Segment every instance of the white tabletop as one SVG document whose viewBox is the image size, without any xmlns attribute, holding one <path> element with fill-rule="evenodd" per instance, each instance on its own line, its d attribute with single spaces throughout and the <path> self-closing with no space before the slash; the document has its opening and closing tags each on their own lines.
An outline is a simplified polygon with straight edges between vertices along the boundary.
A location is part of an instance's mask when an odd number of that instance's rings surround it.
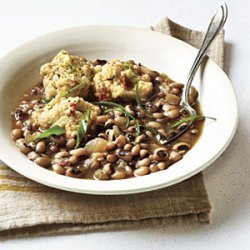
<svg viewBox="0 0 250 250">
<path fill-rule="evenodd" d="M 250 93 L 250 18 L 249 14 L 250 2 L 245 0 L 228 0 L 229 16 L 226 26 L 226 40 L 227 72 L 235 86 L 239 99 L 241 120 L 235 137 L 225 153 L 205 171 L 205 178 L 210 198 L 213 205 L 212 224 L 208 225 L 195 224 L 191 225 L 171 225 L 160 228 L 115 232 L 93 233 L 78 235 L 50 237 L 37 237 L 11 240 L 0 242 L 0 249 L 9 249 L 13 250 L 30 249 L 122 249 L 211 249 L 250 249 L 250 168 L 249 164 L 250 122 L 250 104 L 248 100 Z M 43 33 L 71 26 L 93 24 L 116 24 L 146 27 L 156 23 L 163 17 L 167 16 L 180 23 L 194 29 L 205 30 L 212 14 L 219 0 L 206 1 L 202 0 L 142 0 L 138 1 L 128 0 L 90 0 L 86 1 L 76 0 L 59 0 L 55 1 L 47 0 L 36 1 L 32 0 L 0 0 L 0 55 L 20 44 Z"/>
</svg>

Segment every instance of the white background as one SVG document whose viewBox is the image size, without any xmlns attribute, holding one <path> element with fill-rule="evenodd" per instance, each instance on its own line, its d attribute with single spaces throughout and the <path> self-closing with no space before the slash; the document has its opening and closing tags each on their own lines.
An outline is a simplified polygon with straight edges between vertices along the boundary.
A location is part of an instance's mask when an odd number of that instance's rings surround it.
<svg viewBox="0 0 250 250">
<path fill-rule="evenodd" d="M 140 249 L 244 249 L 250 249 L 250 162 L 249 158 L 250 128 L 250 104 L 248 100 L 250 93 L 250 2 L 246 0 L 228 0 L 229 18 L 225 27 L 226 33 L 226 40 L 227 72 L 235 87 L 240 105 L 240 123 L 234 139 L 224 154 L 205 171 L 206 184 L 213 207 L 212 225 L 172 225 L 161 228 L 151 228 L 140 230 L 116 232 L 94 233 L 80 235 L 49 237 L 42 237 L 17 239 L 0 242 L 0 249 L 47 249 Z M 143 0 L 139 1 L 127 0 L 90 0 L 86 1 L 74 0 L 43 0 L 39 1 L 25 0 L 0 0 L 0 55 L 24 42 L 44 33 L 71 26 L 94 24 L 115 24 L 147 27 L 156 23 L 165 16 L 169 17 L 179 23 L 194 29 L 205 30 L 209 20 L 218 3 L 217 0 L 206 1 L 202 0 Z"/>
</svg>

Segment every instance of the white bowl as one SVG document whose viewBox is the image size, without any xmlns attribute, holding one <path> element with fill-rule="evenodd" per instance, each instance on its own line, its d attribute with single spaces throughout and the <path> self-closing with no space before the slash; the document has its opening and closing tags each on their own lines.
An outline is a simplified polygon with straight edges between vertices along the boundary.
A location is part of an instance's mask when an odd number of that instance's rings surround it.
<svg viewBox="0 0 250 250">
<path fill-rule="evenodd" d="M 0 136 L 1 140 L 0 157 L 6 164 L 19 173 L 37 182 L 53 187 L 74 192 L 94 194 L 124 194 L 144 192 L 172 185 L 192 176 L 202 170 L 213 162 L 226 148 L 234 135 L 238 121 L 238 113 L 237 102 L 234 90 L 230 81 L 224 72 L 212 61 L 208 60 L 203 72 L 199 71 L 194 81 L 194 85 L 199 89 L 201 105 L 204 115 L 216 117 L 217 122 L 206 121 L 201 137 L 192 149 L 179 161 L 166 170 L 140 177 L 121 180 L 101 181 L 77 179 L 59 175 L 38 166 L 29 160 L 26 156 L 19 152 L 10 136 L 11 126 L 11 112 L 25 91 L 40 80 L 39 69 L 42 64 L 51 60 L 54 55 L 62 49 L 82 55 L 89 59 L 109 59 L 116 58 L 124 60 L 132 59 L 158 71 L 167 73 L 175 81 L 185 82 L 189 70 L 197 52 L 195 48 L 169 36 L 148 30 L 128 27 L 108 26 L 87 26 L 66 29 L 44 35 L 17 48 L 5 55 L 0 61 Z"/>
</svg>

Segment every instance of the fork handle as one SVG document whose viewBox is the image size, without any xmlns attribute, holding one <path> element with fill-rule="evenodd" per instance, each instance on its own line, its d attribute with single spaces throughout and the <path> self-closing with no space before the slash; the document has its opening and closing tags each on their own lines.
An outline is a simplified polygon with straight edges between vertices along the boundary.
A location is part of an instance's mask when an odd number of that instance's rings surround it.
<svg viewBox="0 0 250 250">
<path fill-rule="evenodd" d="M 207 50 L 211 44 L 212 42 L 216 37 L 219 32 L 223 27 L 226 21 L 228 13 L 227 5 L 223 2 L 222 2 L 216 11 L 216 12 L 211 20 L 206 33 L 202 44 L 195 59 L 188 76 L 186 85 L 184 87 L 183 91 L 184 95 L 182 97 L 182 103 L 188 104 L 189 89 L 190 89 L 193 79 L 205 55 Z"/>
</svg>

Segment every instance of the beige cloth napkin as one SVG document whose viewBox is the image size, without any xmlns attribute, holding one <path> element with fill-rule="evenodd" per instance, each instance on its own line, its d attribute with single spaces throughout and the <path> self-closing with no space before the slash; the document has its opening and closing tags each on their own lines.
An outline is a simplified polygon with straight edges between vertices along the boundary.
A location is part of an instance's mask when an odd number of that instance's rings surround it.
<svg viewBox="0 0 250 250">
<path fill-rule="evenodd" d="M 77 194 L 58 190 L 44 186 L 29 180 L 21 176 L 6 166 L 0 165 L 0 237 L 3 238 L 17 236 L 62 234 L 73 233 L 78 233 L 102 230 L 109 230 L 130 229 L 150 227 L 174 223 L 197 222 L 210 222 L 210 214 L 211 206 L 209 202 L 203 179 L 202 173 L 199 174 L 181 183 L 159 190 L 140 194 L 116 196 L 104 196 Z M 203 36 L 201 32 L 193 31 L 183 27 L 167 19 L 165 19 L 151 29 L 176 37 L 197 47 L 200 46 Z M 210 51 L 210 55 L 221 67 L 223 66 L 224 40 L 224 36 L 222 32 L 213 45 Z"/>
</svg>

